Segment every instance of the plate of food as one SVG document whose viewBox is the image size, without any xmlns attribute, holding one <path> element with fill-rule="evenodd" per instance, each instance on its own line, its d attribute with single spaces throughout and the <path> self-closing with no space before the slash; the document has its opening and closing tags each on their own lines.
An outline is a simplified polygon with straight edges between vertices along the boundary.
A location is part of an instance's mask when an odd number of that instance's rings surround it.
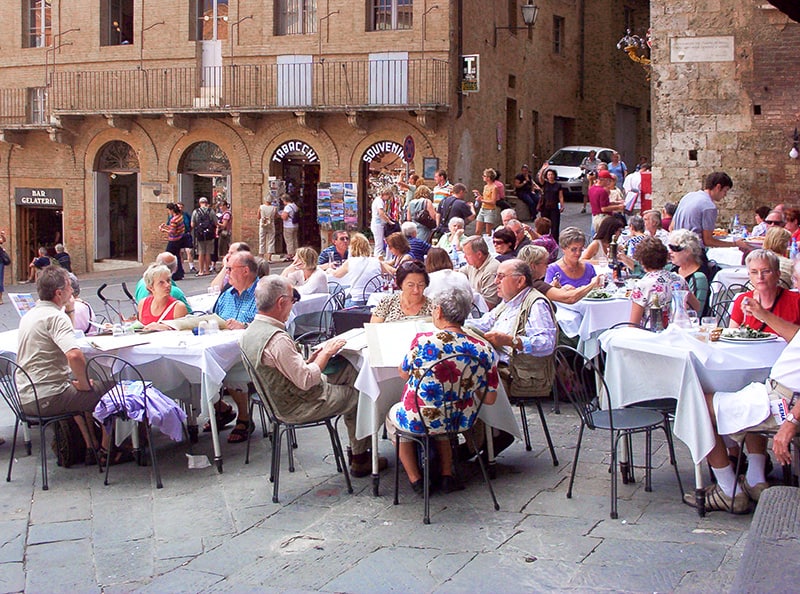
<svg viewBox="0 0 800 594">
<path fill-rule="evenodd" d="M 745 326 L 746 327 L 723 329 L 719 340 L 727 342 L 765 342 L 777 339 L 777 335 L 753 329 Z"/>
<path fill-rule="evenodd" d="M 600 289 L 594 289 L 586 295 L 583 299 L 587 301 L 604 301 L 611 300 L 616 298 L 616 290 Z"/>
</svg>

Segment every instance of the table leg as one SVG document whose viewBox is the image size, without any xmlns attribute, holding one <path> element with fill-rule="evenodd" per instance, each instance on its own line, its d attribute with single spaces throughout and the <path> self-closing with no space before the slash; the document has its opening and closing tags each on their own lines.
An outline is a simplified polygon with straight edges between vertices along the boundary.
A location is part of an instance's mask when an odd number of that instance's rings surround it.
<svg viewBox="0 0 800 594">
<path fill-rule="evenodd" d="M 696 484 L 695 493 L 695 504 L 699 517 L 705 517 L 705 490 L 703 484 L 703 479 L 702 462 L 695 465 L 695 480 Z"/>
<path fill-rule="evenodd" d="M 378 408 L 376 405 L 373 409 L 373 416 L 372 423 L 373 431 L 371 436 L 372 458 L 372 481 L 373 495 L 377 497 L 379 494 L 379 486 L 380 482 L 379 469 L 378 435 L 380 425 L 378 412 Z"/>
<path fill-rule="evenodd" d="M 485 422 L 485 439 L 488 464 L 488 476 L 492 479 L 496 479 L 496 465 L 493 441 L 493 429 Z"/>
<path fill-rule="evenodd" d="M 214 399 L 215 393 L 208 393 L 204 382 L 201 388 L 201 397 L 205 397 L 208 403 L 209 417 L 209 421 L 211 429 L 214 454 L 214 461 L 219 474 L 223 472 L 223 461 L 219 438 L 219 431 L 216 422 L 216 416 L 214 406 L 215 401 Z M 207 394 L 203 394 L 204 390 Z"/>
</svg>

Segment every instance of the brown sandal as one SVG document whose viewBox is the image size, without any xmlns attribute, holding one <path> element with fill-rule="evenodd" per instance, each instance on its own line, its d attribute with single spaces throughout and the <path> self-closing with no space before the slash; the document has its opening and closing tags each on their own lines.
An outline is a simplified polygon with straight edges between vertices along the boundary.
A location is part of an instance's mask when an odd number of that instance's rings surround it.
<svg viewBox="0 0 800 594">
<path fill-rule="evenodd" d="M 248 421 L 242 421 L 237 419 L 237 422 L 234 428 L 228 436 L 228 443 L 242 443 L 247 441 L 250 434 L 254 432 L 255 428 L 255 424 L 252 420 Z"/>
</svg>

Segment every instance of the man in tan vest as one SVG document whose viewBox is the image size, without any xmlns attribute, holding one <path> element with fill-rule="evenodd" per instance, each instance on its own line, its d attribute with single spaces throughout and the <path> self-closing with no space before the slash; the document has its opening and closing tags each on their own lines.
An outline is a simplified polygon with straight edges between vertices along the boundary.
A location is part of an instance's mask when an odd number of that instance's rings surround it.
<svg viewBox="0 0 800 594">
<path fill-rule="evenodd" d="M 356 370 L 343 359 L 337 359 L 338 369 L 327 375 L 323 373 L 333 357 L 346 344 L 343 339 L 334 338 L 326 342 L 305 361 L 299 353 L 291 336 L 286 332 L 285 325 L 294 304 L 300 297 L 287 279 L 276 275 L 261 278 L 256 287 L 255 295 L 258 312 L 242 337 L 241 344 L 243 350 L 254 366 L 281 417 L 289 422 L 305 422 L 332 415 L 342 415 L 347 429 L 353 456 L 349 473 L 355 477 L 368 476 L 372 471 L 371 456 L 368 450 L 369 439 L 356 439 L 356 417 L 359 392 L 353 387 L 357 374 Z M 381 471 L 387 467 L 387 461 L 382 456 L 379 460 Z"/>
</svg>

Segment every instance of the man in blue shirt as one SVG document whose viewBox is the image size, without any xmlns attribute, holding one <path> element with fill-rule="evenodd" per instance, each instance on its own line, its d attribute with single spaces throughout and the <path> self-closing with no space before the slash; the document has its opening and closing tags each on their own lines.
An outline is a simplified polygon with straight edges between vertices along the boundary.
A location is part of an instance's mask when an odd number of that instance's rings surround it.
<svg viewBox="0 0 800 594">
<path fill-rule="evenodd" d="M 416 224 L 412 222 L 406 222 L 401 225 L 402 232 L 408 241 L 410 248 L 410 254 L 414 260 L 418 260 L 422 262 L 430 249 L 431 245 L 417 238 L 417 231 Z"/>
<path fill-rule="evenodd" d="M 338 268 L 349 256 L 348 250 L 350 238 L 346 231 L 335 231 L 333 234 L 333 244 L 321 251 L 318 260 L 318 265 L 321 269 L 325 270 Z"/>
<path fill-rule="evenodd" d="M 254 318 L 257 312 L 255 297 L 255 289 L 258 281 L 257 274 L 258 267 L 254 257 L 250 252 L 242 251 L 229 254 L 225 268 L 229 276 L 230 287 L 221 294 L 216 304 L 214 313 L 226 320 L 227 328 L 232 330 L 247 328 Z M 224 384 L 237 407 L 236 425 L 227 439 L 229 443 L 239 443 L 246 442 L 249 434 L 256 428 L 249 416 L 247 387 L 246 382 L 238 383 L 226 380 Z M 221 400 L 215 406 L 218 421 L 229 421 L 232 416 L 230 406 L 225 407 Z"/>
</svg>

